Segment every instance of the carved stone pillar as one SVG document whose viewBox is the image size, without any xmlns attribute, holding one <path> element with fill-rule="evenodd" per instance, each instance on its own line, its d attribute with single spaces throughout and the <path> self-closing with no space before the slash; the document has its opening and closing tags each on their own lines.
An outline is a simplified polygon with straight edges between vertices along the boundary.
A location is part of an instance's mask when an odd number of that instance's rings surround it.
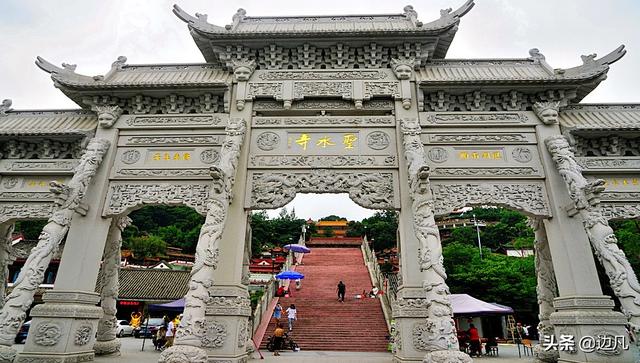
<svg viewBox="0 0 640 363">
<path fill-rule="evenodd" d="M 209 349 L 221 349 L 228 348 L 228 336 L 236 331 L 236 327 L 223 319 L 212 319 L 207 316 L 210 310 L 219 312 L 236 307 L 240 310 L 245 309 L 244 301 L 215 297 L 221 295 L 213 289 L 215 272 L 218 267 L 221 241 L 228 217 L 229 206 L 232 201 L 232 195 L 238 160 L 246 129 L 246 125 L 243 119 L 230 119 L 226 132 L 226 137 L 221 150 L 219 165 L 211 168 L 212 182 L 207 214 L 197 243 L 195 263 L 191 271 L 189 290 L 186 295 L 184 315 L 176 334 L 174 346 L 164 351 L 161 355 L 159 361 L 164 363 L 183 362 L 202 363 L 207 362 Z M 240 243 L 240 250 L 244 251 L 244 245 Z M 246 359 L 246 353 L 238 359 Z M 243 230 L 246 224 L 241 223 Z M 246 305 L 250 308 L 247 298 Z"/>
<path fill-rule="evenodd" d="M 83 203 L 87 188 L 95 175 L 110 144 L 107 140 L 94 138 L 89 143 L 68 185 L 51 182 L 51 190 L 57 197 L 56 206 L 51 217 L 39 237 L 38 244 L 31 252 L 15 283 L 12 293 L 6 298 L 4 307 L 0 313 L 0 361 L 13 361 L 11 354 L 15 355 L 15 351 L 11 346 L 18 331 L 26 316 L 26 310 L 31 307 L 36 289 L 43 280 L 45 271 L 50 261 L 66 234 L 74 214 L 85 214 L 87 210 Z M 35 318 L 33 322 L 34 329 L 27 340 L 48 347 L 58 345 L 61 331 L 60 326 L 52 322 L 39 322 Z M 37 316 L 37 312 L 34 308 L 33 317 Z M 44 341 L 39 337 L 48 336 Z"/>
<path fill-rule="evenodd" d="M 2 244 L 0 247 L 0 269 L 2 269 L 2 283 L 0 283 L 0 308 L 2 308 L 4 304 L 4 300 L 6 296 L 6 289 L 9 276 L 9 265 L 13 262 L 12 255 L 12 247 L 11 243 L 12 241 L 11 237 L 14 229 L 14 223 L 5 223 L 0 225 L 0 243 Z"/>
<path fill-rule="evenodd" d="M 552 217 L 543 221 L 546 232 L 559 294 L 554 301 L 555 312 L 551 314 L 550 321 L 554 328 L 554 339 L 556 343 L 563 337 L 571 336 L 575 343 L 575 350 L 559 350 L 559 362 L 632 362 L 632 353 L 627 350 L 617 350 L 610 352 L 580 349 L 579 344 L 581 340 L 599 336 L 626 336 L 624 326 L 626 319 L 623 314 L 613 311 L 614 302 L 602 294 L 594 259 L 588 237 L 580 217 L 573 212 L 567 213 L 575 208 L 574 195 L 567 188 L 565 177 L 556 165 L 554 152 L 547 150 L 545 140 L 557 138 L 560 133 L 559 126 L 553 122 L 553 116 L 550 111 L 546 120 L 536 127 L 536 134 L 546 175 L 546 187 L 550 202 L 550 210 Z M 545 338 L 541 332 L 541 341 Z"/>
<path fill-rule="evenodd" d="M 433 208 L 434 200 L 429 181 L 429 168 L 426 163 L 424 150 L 420 137 L 421 129 L 417 119 L 401 119 L 400 124 L 403 138 L 404 152 L 408 174 L 409 186 L 408 190 L 412 202 L 410 208 L 413 219 L 412 224 L 414 233 L 418 241 L 417 250 L 408 252 L 417 257 L 419 268 L 424 279 L 422 283 L 422 294 L 404 295 L 399 296 L 393 310 L 393 315 L 400 327 L 398 334 L 394 337 L 400 352 L 396 352 L 396 361 L 410 360 L 402 356 L 402 351 L 407 349 L 408 342 L 412 342 L 412 348 L 418 351 L 426 352 L 423 362 L 472 362 L 471 357 L 460 351 L 453 316 L 453 312 L 449 298 L 449 289 L 445 282 L 446 276 L 443 264 L 442 249 L 438 229 L 435 223 Z M 426 319 L 408 319 L 422 316 L 426 311 Z M 410 327 L 404 326 L 411 323 Z"/>
<path fill-rule="evenodd" d="M 550 321 L 551 314 L 555 312 L 553 304 L 554 300 L 557 296 L 557 287 L 545 229 L 540 219 L 536 218 L 530 218 L 529 222 L 535 233 L 535 264 L 537 283 L 536 287 L 539 310 L 539 318 L 538 331 L 540 336 L 554 336 L 554 328 Z M 559 354 L 554 350 L 544 350 L 539 344 L 535 348 L 538 361 L 549 363 L 557 362 Z"/>
<path fill-rule="evenodd" d="M 122 232 L 131 222 L 130 218 L 125 216 L 113 219 L 107 238 L 102 265 L 102 272 L 100 284 L 101 298 L 101 306 L 103 314 L 98 323 L 96 342 L 94 345 L 94 350 L 97 355 L 103 355 L 119 353 L 121 344 L 116 337 L 117 331 L 117 300 L 119 288 L 119 273 L 121 256 Z"/>
</svg>

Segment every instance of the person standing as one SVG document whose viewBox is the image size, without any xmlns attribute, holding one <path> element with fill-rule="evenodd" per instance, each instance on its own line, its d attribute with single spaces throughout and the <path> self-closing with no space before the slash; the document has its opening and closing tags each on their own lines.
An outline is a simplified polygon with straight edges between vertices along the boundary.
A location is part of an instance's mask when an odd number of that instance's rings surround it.
<svg viewBox="0 0 640 363">
<path fill-rule="evenodd" d="M 284 330 L 281 323 L 277 323 L 276 329 L 275 329 L 273 334 L 274 338 L 273 343 L 274 356 L 278 356 L 280 355 L 279 350 L 283 348 L 282 347 L 284 342 Z"/>
<path fill-rule="evenodd" d="M 339 283 L 337 286 L 338 297 L 338 301 L 343 302 L 344 302 L 344 298 L 346 291 L 346 285 L 342 282 L 344 281 L 339 281 Z"/>
<path fill-rule="evenodd" d="M 286 312 L 288 316 L 288 323 L 289 331 L 292 331 L 294 321 L 297 320 L 297 311 L 294 304 L 291 304 L 289 308 L 286 311 Z"/>
<path fill-rule="evenodd" d="M 477 328 L 475 328 L 474 324 L 470 324 L 470 327 L 468 331 L 469 338 L 470 344 L 470 355 L 472 358 L 475 354 L 476 355 L 480 358 L 482 354 L 481 349 L 481 343 L 479 335 Z"/>
<path fill-rule="evenodd" d="M 166 342 L 164 346 L 165 349 L 170 347 L 173 345 L 176 328 L 173 320 L 170 320 L 167 325 L 167 329 L 165 337 L 166 337 Z"/>
</svg>

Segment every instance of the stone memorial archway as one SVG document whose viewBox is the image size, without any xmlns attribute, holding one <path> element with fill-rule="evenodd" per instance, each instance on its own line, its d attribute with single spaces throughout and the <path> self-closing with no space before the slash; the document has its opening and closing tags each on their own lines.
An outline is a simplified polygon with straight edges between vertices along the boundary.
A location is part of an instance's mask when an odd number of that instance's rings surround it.
<svg viewBox="0 0 640 363">
<path fill-rule="evenodd" d="M 68 140 L 33 154 L 34 145 L 18 144 L 7 135 L 23 132 L 62 113 L 12 111 L 8 101 L 0 109 L 2 140 L 0 221 L 7 222 L 23 217 L 52 216 L 41 237 L 42 249 L 33 252 L 24 274 L 32 287 L 38 284 L 38 266 L 66 235 L 66 246 L 55 287 L 44 295 L 45 303 L 33 309 L 32 333 L 16 362 L 93 360 L 94 352 L 107 353 L 118 349 L 112 329 L 120 236 L 129 212 L 146 204 L 186 204 L 207 217 L 199 238 L 185 309 L 174 347 L 162 353 L 160 362 L 247 361 L 251 333 L 248 319 L 251 312 L 243 269 L 248 236 L 247 221 L 250 210 L 282 207 L 299 192 L 344 193 L 364 208 L 399 210 L 400 284 L 392 314 L 396 320 L 395 361 L 460 362 L 471 360 L 458 349 L 435 218 L 467 205 L 499 204 L 528 214 L 536 232 L 536 265 L 542 333 L 552 335 L 621 337 L 628 321 L 636 331 L 640 327 L 639 284 L 608 225 L 607 218 L 636 217 L 640 200 L 637 186 L 638 136 L 631 131 L 615 138 L 613 132 L 635 130 L 640 123 L 638 106 L 582 106 L 578 102 L 605 78 L 610 66 L 624 55 L 623 46 L 601 58 L 583 56 L 583 65 L 564 70 L 551 68 L 536 48 L 526 58 L 503 60 L 448 60 L 444 58 L 461 19 L 475 4 L 470 0 L 457 10 L 442 10 L 439 20 L 422 24 L 412 6 L 406 6 L 403 13 L 372 16 L 249 17 L 241 8 L 225 28 L 208 23 L 204 15 L 193 16 L 176 6 L 173 12 L 187 24 L 207 63 L 202 64 L 135 66 L 120 56 L 104 76 L 86 76 L 75 73 L 75 66 L 63 64 L 62 69 L 38 57 L 37 65 L 51 75 L 56 86 L 84 109 L 64 115 L 81 121 L 50 122 L 38 135 L 85 135 L 80 149 Z M 15 354 L 8 342 L 18 330 L 33 291 L 24 289 L 0 310 L 0 360 L 13 361 Z M 620 350 L 541 352 L 539 358 L 548 361 L 630 362 L 630 351 Z M 623 312 L 614 312 L 612 299 L 601 293 L 593 251 L 610 278 Z M 44 187 L 36 194 L 21 190 L 31 175 L 41 181 L 62 174 L 51 196 Z M 101 297 L 94 292 L 100 261 L 104 261 L 102 309 L 95 306 Z M 62 149 L 60 160 L 49 156 Z"/>
</svg>

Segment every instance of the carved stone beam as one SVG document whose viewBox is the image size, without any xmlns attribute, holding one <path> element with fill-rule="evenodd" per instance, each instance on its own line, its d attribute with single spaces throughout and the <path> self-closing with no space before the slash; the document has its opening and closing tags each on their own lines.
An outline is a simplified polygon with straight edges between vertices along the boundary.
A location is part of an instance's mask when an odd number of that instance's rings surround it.
<svg viewBox="0 0 640 363">
<path fill-rule="evenodd" d="M 213 276 L 218 264 L 219 245 L 227 217 L 228 208 L 232 197 L 232 188 L 240 151 L 244 138 L 246 127 L 244 120 L 238 119 L 232 119 L 226 129 L 226 137 L 222 147 L 218 166 L 212 168 L 212 183 L 206 218 L 200 234 L 196 249 L 196 258 L 191 273 L 188 292 L 185 298 L 185 305 L 184 316 L 176 333 L 174 346 L 166 350 L 160 355 L 159 363 L 181 362 L 202 363 L 207 362 L 207 353 L 202 347 L 207 345 L 209 328 L 206 323 L 205 312 L 207 304 L 211 301 L 210 289 L 214 286 Z"/>
<path fill-rule="evenodd" d="M 589 240 L 597 258 L 609 278 L 610 284 L 622 307 L 623 311 L 635 332 L 640 332 L 640 285 L 634 272 L 624 253 L 618 246 L 618 242 L 613 230 L 609 225 L 607 219 L 602 213 L 597 202 L 592 202 L 598 198 L 592 198 L 604 190 L 603 181 L 599 180 L 589 181 L 584 178 L 582 171 L 566 138 L 562 136 L 553 136 L 545 139 L 545 144 L 553 159 L 560 175 L 562 176 L 575 209 L 582 219 Z"/>
<path fill-rule="evenodd" d="M 443 264 L 442 249 L 439 233 L 435 221 L 433 207 L 434 201 L 429 185 L 428 172 L 429 168 L 426 163 L 424 148 L 420 139 L 421 128 L 417 119 L 402 119 L 400 123 L 403 136 L 404 153 L 408 166 L 410 190 L 412 202 L 413 228 L 419 242 L 418 258 L 420 267 L 427 279 L 423 281 L 424 296 L 425 300 L 421 303 L 411 301 L 411 305 L 423 305 L 427 307 L 428 316 L 425 322 L 413 328 L 413 344 L 416 349 L 427 351 L 424 362 L 473 362 L 469 356 L 460 351 L 454 322 L 452 318 L 453 312 L 449 298 L 449 289 L 445 282 L 446 276 Z M 400 306 L 410 302 L 399 302 Z"/>
<path fill-rule="evenodd" d="M 94 350 L 97 355 L 115 354 L 119 352 L 121 344 L 116 337 L 118 328 L 116 315 L 117 309 L 117 300 L 119 288 L 119 272 L 121 256 L 122 232 L 132 221 L 128 216 L 118 217 L 113 219 L 108 234 L 103 259 L 101 281 L 100 279 L 101 305 L 103 314 L 98 323 L 96 343 L 94 345 Z"/>
<path fill-rule="evenodd" d="M 14 285 L 14 290 L 6 297 L 5 304 L 0 312 L 0 357 L 5 358 L 16 352 L 11 346 L 18 331 L 26 316 L 26 310 L 31 307 L 36 290 L 43 280 L 45 270 L 66 234 L 74 214 L 83 201 L 87 188 L 95 175 L 110 144 L 108 140 L 95 138 L 90 141 L 75 170 L 72 178 L 67 185 L 51 182 L 52 192 L 60 196 L 52 214 L 40 235 L 36 246 L 31 252 Z"/>
</svg>

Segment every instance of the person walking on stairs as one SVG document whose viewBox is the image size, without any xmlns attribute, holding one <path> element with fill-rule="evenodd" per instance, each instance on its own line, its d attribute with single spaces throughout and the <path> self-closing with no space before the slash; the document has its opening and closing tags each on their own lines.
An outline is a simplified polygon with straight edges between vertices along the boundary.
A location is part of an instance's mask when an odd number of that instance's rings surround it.
<svg viewBox="0 0 640 363">
<path fill-rule="evenodd" d="M 280 318 L 282 317 L 282 313 L 283 309 L 280 303 L 278 302 L 274 308 L 273 317 L 276 323 L 276 324 L 280 322 Z"/>
<path fill-rule="evenodd" d="M 297 311 L 294 304 L 291 304 L 289 308 L 286 311 L 286 312 L 288 316 L 288 323 L 289 331 L 291 332 L 292 330 L 294 321 L 297 320 Z"/>
<path fill-rule="evenodd" d="M 346 287 L 342 280 L 341 280 L 337 286 L 338 297 L 338 301 L 343 302 L 344 302 L 344 299 L 346 291 Z"/>
</svg>

